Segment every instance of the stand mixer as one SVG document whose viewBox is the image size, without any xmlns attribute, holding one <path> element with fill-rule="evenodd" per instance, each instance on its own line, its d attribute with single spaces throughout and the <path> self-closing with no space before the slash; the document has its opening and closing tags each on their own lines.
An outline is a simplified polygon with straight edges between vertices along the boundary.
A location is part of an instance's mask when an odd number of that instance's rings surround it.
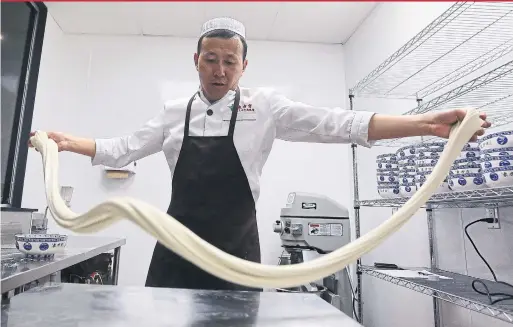
<svg viewBox="0 0 513 327">
<path fill-rule="evenodd" d="M 273 224 L 273 229 L 275 233 L 279 234 L 284 252 L 280 259 L 279 265 L 303 263 L 306 255 L 315 254 L 323 255 L 350 243 L 350 229 L 349 210 L 328 197 L 316 194 L 293 192 L 288 195 L 286 207 L 281 209 L 280 220 L 276 220 Z M 314 283 L 310 283 L 300 287 L 276 290 L 283 292 L 304 292 L 317 294 L 322 298 L 349 316 L 353 318 L 353 310 L 352 287 L 347 268 Z"/>
</svg>

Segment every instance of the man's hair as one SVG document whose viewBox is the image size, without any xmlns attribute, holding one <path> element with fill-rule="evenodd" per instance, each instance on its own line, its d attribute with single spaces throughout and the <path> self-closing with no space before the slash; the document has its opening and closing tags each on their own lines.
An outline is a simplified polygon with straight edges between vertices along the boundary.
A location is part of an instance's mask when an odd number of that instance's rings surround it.
<svg viewBox="0 0 513 327">
<path fill-rule="evenodd" d="M 243 37 L 242 37 L 238 34 L 232 31 L 224 29 L 219 29 L 221 30 L 214 30 L 205 34 L 199 38 L 197 46 L 197 52 L 199 56 L 201 50 L 202 40 L 205 38 L 217 38 L 230 39 L 236 37 L 238 37 L 241 41 L 243 45 L 243 60 L 247 59 L 246 58 L 247 52 L 248 47 L 246 42 Z"/>
</svg>

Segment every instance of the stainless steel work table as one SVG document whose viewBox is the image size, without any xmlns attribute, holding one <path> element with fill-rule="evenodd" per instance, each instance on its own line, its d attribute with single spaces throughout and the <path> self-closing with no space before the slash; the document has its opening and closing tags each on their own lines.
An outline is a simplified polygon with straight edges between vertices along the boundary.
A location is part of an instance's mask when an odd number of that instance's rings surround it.
<svg viewBox="0 0 513 327">
<path fill-rule="evenodd" d="M 263 326 L 282 327 L 313 326 L 362 327 L 358 323 L 315 295 L 268 292 L 236 292 L 134 287 L 110 286 L 79 284 L 49 284 L 28 291 L 12 298 L 10 303 L 2 305 L 1 327 L 26 327 L 41 326 L 64 327 L 121 327 L 206 326 Z"/>
<path fill-rule="evenodd" d="M 18 261 L 16 267 L 8 267 L 2 264 L 1 279 L 1 292 L 3 294 L 36 280 L 52 274 L 106 252 L 114 250 L 113 267 L 113 281 L 116 285 L 117 283 L 119 265 L 120 247 L 126 243 L 126 239 L 108 237 L 86 236 L 69 236 L 67 245 L 63 252 L 58 254 L 52 259 L 45 261 L 24 260 L 20 262 Z"/>
</svg>

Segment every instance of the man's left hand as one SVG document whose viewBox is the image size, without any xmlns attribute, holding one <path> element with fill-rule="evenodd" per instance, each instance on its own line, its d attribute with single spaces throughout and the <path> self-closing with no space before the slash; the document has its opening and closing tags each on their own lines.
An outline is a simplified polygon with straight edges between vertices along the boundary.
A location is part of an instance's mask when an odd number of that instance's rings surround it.
<svg viewBox="0 0 513 327">
<path fill-rule="evenodd" d="M 462 109 L 455 109 L 453 110 L 444 111 L 436 112 L 431 112 L 423 114 L 423 118 L 422 120 L 427 130 L 429 135 L 437 136 L 444 138 L 448 138 L 453 124 L 463 120 L 467 112 L 466 110 Z M 491 123 L 486 120 L 486 114 L 481 112 L 480 117 L 483 121 L 483 124 L 481 125 L 481 129 L 476 132 L 473 136 L 470 141 L 475 142 L 478 136 L 484 135 L 485 129 L 490 127 Z"/>
</svg>

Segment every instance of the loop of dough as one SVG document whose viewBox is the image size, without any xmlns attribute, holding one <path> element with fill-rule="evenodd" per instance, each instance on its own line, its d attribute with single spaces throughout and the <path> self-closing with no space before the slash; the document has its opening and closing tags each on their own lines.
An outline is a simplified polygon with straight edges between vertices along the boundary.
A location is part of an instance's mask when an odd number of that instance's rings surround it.
<svg viewBox="0 0 513 327">
<path fill-rule="evenodd" d="M 83 214 L 76 214 L 68 208 L 60 195 L 58 177 L 59 162 L 57 144 L 47 136 L 45 132 L 37 131 L 30 141 L 42 156 L 45 188 L 47 203 L 57 224 L 72 231 L 80 233 L 92 233 L 102 230 L 123 218 L 128 219 L 153 236 L 169 249 L 206 271 L 222 279 L 245 286 L 260 288 L 280 288 L 293 287 L 321 279 L 340 270 L 375 248 L 389 236 L 396 232 L 420 207 L 426 203 L 446 176 L 463 147 L 481 127 L 482 122 L 477 111 L 470 109 L 463 120 L 452 128 L 448 142 L 438 162 L 422 187 L 397 211 L 391 217 L 376 228 L 337 250 L 311 261 L 298 264 L 278 266 L 260 264 L 244 260 L 224 252 L 203 240 L 172 217 L 147 203 L 132 198 L 124 197 L 113 198 L 99 204 Z"/>
</svg>

